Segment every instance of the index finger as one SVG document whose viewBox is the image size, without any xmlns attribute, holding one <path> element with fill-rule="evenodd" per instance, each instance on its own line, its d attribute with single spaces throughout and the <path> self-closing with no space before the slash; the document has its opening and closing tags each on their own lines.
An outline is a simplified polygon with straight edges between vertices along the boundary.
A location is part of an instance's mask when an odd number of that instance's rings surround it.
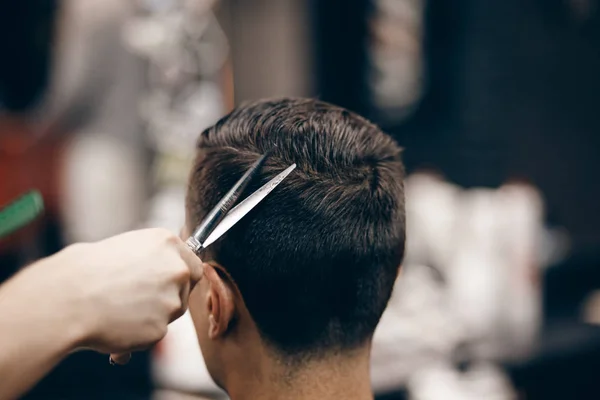
<svg viewBox="0 0 600 400">
<path fill-rule="evenodd" d="M 184 242 L 180 242 L 177 247 L 181 257 L 188 267 L 190 271 L 190 280 L 192 287 L 199 281 L 202 279 L 204 271 L 203 270 L 203 265 L 202 261 Z"/>
</svg>

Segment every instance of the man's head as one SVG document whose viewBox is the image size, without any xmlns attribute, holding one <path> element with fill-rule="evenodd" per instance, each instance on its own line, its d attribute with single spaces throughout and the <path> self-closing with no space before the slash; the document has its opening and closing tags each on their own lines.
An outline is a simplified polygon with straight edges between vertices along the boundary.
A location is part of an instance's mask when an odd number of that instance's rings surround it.
<svg viewBox="0 0 600 400">
<path fill-rule="evenodd" d="M 392 139 L 368 121 L 346 110 L 320 101 L 304 99 L 281 99 L 259 102 L 238 108 L 201 134 L 196 161 L 191 173 L 186 204 L 187 216 L 185 235 L 193 231 L 203 218 L 260 155 L 273 150 L 259 176 L 246 192 L 251 193 L 294 162 L 298 167 L 260 204 L 202 255 L 202 259 L 215 267 L 206 269 L 206 278 L 197 285 L 190 299 L 190 307 L 207 365 L 216 382 L 224 386 L 228 369 L 257 357 L 269 357 L 287 365 L 297 365 L 303 361 L 343 355 L 367 347 L 390 297 L 404 250 L 405 232 L 403 174 L 399 148 Z"/>
</svg>

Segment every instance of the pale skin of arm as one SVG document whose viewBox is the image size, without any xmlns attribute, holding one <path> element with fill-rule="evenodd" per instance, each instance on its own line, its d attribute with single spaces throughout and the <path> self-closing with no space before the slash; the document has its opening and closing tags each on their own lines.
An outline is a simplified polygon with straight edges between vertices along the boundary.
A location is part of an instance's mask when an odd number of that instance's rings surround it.
<svg viewBox="0 0 600 400">
<path fill-rule="evenodd" d="M 27 287 L 27 282 L 30 278 L 27 273 L 22 273 L 0 289 L 0 341 L 3 345 L 0 354 L 0 376 L 4 383 L 0 387 L 0 399 L 11 399 L 16 398 L 45 375 L 72 350 L 76 348 L 79 340 L 83 333 L 73 320 L 72 312 L 69 308 L 57 307 L 63 302 L 59 299 L 55 299 L 56 306 L 39 300 L 40 306 L 27 307 L 27 311 L 23 313 L 21 299 L 31 299 L 31 294 Z M 49 313 L 48 306 L 54 310 Z M 51 264 L 46 267 L 52 268 Z"/>
<path fill-rule="evenodd" d="M 148 229 L 125 234 L 93 244 L 75 245 L 28 267 L 0 287 L 0 400 L 15 399 L 28 390 L 71 352 L 81 348 L 86 348 L 105 353 L 125 354 L 120 358 L 126 360 L 129 352 L 149 347 L 161 339 L 167 333 L 167 325 L 185 312 L 190 289 L 203 275 L 202 263 L 179 238 L 167 231 L 159 229 Z"/>
</svg>

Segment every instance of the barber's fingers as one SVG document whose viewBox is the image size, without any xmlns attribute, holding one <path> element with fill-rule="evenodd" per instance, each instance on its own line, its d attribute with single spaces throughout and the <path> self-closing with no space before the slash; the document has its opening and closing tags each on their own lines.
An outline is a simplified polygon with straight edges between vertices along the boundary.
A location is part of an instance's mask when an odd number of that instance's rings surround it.
<svg viewBox="0 0 600 400">
<path fill-rule="evenodd" d="M 115 364 L 120 365 L 125 365 L 130 361 L 131 357 L 131 353 L 119 353 L 117 354 L 112 354 L 111 353 L 110 358 Z"/>
<path fill-rule="evenodd" d="M 175 317 L 171 319 L 171 322 L 178 318 L 182 316 L 188 308 L 189 298 L 190 293 L 192 284 L 188 282 L 188 283 L 184 284 L 180 291 L 181 307 L 180 313 L 174 316 Z"/>
<path fill-rule="evenodd" d="M 172 303 L 177 306 L 172 308 L 168 318 L 168 322 L 169 324 L 174 321 L 181 317 L 187 310 L 188 306 L 191 283 L 186 281 L 180 288 L 179 293 L 176 294 L 176 300 Z"/>
<path fill-rule="evenodd" d="M 188 267 L 190 272 L 190 281 L 193 287 L 196 283 L 202 279 L 203 275 L 203 264 L 201 260 L 184 242 L 179 242 L 177 248 L 181 257 Z"/>
</svg>

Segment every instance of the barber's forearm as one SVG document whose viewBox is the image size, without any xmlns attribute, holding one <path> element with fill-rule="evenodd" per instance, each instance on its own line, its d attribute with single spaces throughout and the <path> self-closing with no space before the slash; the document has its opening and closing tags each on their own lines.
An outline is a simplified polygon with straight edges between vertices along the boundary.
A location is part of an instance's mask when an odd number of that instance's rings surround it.
<svg viewBox="0 0 600 400">
<path fill-rule="evenodd" d="M 146 229 L 127 233 L 95 243 L 74 245 L 27 268 L 0 288 L 0 400 L 15 398 L 27 390 L 70 352 L 79 347 L 86 347 L 96 351 L 108 353 L 128 353 L 135 349 L 147 348 L 164 337 L 169 322 L 185 311 L 187 300 L 182 293 L 189 293 L 190 288 L 204 276 L 202 262 L 178 237 L 163 229 Z"/>
<path fill-rule="evenodd" d="M 26 269 L 0 287 L 0 382 L 0 400 L 17 398 L 30 388 L 76 347 L 80 334 L 70 317 L 75 315 L 54 296 L 55 291 L 49 291 L 51 297 L 42 291 L 31 275 L 36 273 L 38 268 L 52 268 L 53 259 L 47 259 Z M 48 286 L 53 282 L 46 282 Z"/>
</svg>

